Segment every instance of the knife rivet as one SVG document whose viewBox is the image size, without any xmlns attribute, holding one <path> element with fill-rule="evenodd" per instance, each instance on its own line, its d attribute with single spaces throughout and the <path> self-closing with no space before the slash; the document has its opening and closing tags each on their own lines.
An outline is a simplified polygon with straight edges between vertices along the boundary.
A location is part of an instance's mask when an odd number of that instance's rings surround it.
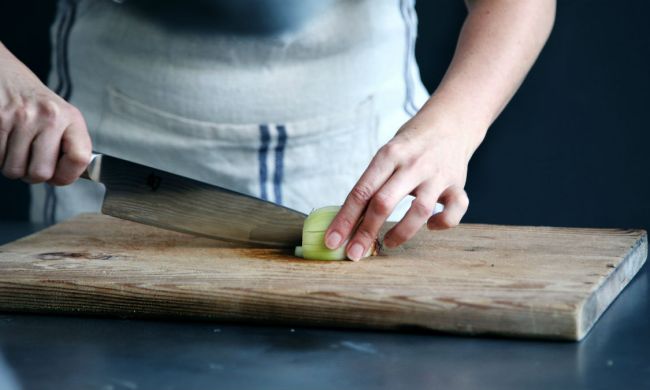
<svg viewBox="0 0 650 390">
<path fill-rule="evenodd" d="M 159 187 L 161 183 L 162 179 L 161 177 L 156 175 L 155 173 L 151 173 L 147 178 L 146 184 L 150 187 L 152 191 L 156 191 Z"/>
</svg>

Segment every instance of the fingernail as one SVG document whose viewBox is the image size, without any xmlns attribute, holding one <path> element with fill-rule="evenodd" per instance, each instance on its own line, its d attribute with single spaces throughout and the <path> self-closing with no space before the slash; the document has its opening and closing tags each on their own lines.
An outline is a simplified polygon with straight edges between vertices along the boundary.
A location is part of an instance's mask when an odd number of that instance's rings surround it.
<svg viewBox="0 0 650 390">
<path fill-rule="evenodd" d="M 334 231 L 329 234 L 326 239 L 325 245 L 330 249 L 335 249 L 339 247 L 340 245 L 341 240 L 341 236 L 338 232 Z"/>
<path fill-rule="evenodd" d="M 351 247 L 348 252 L 348 256 L 350 260 L 357 261 L 363 256 L 364 249 L 362 245 L 358 243 L 354 243 Z"/>
</svg>

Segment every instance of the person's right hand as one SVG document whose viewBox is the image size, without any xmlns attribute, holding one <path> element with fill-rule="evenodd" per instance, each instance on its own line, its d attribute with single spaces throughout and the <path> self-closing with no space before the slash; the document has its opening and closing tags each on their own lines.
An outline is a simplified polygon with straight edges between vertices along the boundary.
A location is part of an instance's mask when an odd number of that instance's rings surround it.
<svg viewBox="0 0 650 390">
<path fill-rule="evenodd" d="M 21 179 L 30 183 L 48 182 L 55 185 L 66 185 L 76 180 L 86 168 L 91 156 L 92 146 L 85 122 L 80 111 L 46 87 L 32 72 L 0 44 L 0 168 L 4 176 L 13 179 Z"/>
</svg>

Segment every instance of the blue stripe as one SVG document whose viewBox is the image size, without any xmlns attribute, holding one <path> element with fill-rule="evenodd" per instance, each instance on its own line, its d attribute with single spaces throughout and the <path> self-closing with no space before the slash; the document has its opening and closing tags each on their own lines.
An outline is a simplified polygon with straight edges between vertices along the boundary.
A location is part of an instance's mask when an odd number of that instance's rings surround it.
<svg viewBox="0 0 650 390">
<path fill-rule="evenodd" d="M 69 38 L 71 30 L 75 21 L 76 13 L 77 9 L 77 5 L 75 1 L 69 0 L 70 11 L 70 19 L 64 31 L 62 54 L 63 73 L 67 82 L 65 85 L 67 88 L 62 91 L 61 97 L 67 101 L 69 101 L 71 97 L 72 93 L 72 86 L 69 68 L 69 63 L 68 59 L 69 57 L 68 50 Z"/>
<path fill-rule="evenodd" d="M 417 33 L 417 27 L 416 16 L 414 6 L 415 5 L 412 0 L 407 7 L 407 12 L 411 34 L 410 54 L 409 57 L 410 64 L 412 64 L 415 57 L 415 48 Z M 409 79 L 411 83 L 411 96 L 409 100 L 411 107 L 413 111 L 414 115 L 418 112 L 418 108 L 415 103 L 414 92 L 415 86 L 414 79 L 411 75 L 410 68 L 409 66 Z"/>
<path fill-rule="evenodd" d="M 65 39 L 65 35 L 64 31 L 68 28 L 66 27 L 71 18 L 71 8 L 68 2 L 61 2 L 60 4 L 61 8 L 65 7 L 61 12 L 59 23 L 57 27 L 55 46 L 57 51 L 56 56 L 56 67 L 58 80 L 57 85 L 54 90 L 59 96 L 64 89 L 64 85 L 66 81 L 63 69 L 64 65 L 63 64 L 64 55 L 63 47 Z"/>
<path fill-rule="evenodd" d="M 68 61 L 68 46 L 70 33 L 74 23 L 76 14 L 76 2 L 73 0 L 68 0 L 61 3 L 63 8 L 56 34 L 56 67 L 58 79 L 55 93 L 66 100 L 70 99 L 72 92 L 72 87 Z M 57 194 L 56 190 L 52 185 L 45 183 L 45 201 L 43 207 L 43 220 L 46 225 L 52 225 L 56 223 Z"/>
<path fill-rule="evenodd" d="M 411 62 L 411 58 L 414 40 L 412 34 L 413 34 L 412 23 L 412 16 L 409 11 L 409 5 L 406 0 L 400 0 L 400 11 L 405 27 L 405 49 L 404 78 L 405 80 L 406 94 L 403 106 L 406 113 L 411 116 L 416 115 L 417 109 L 413 101 L 413 91 L 412 78 L 410 72 Z"/>
<path fill-rule="evenodd" d="M 43 219 L 44 224 L 49 224 L 50 219 L 50 215 L 49 211 L 51 206 L 50 205 L 52 200 L 52 196 L 51 192 L 53 191 L 53 187 L 49 184 L 45 183 L 44 185 L 45 191 L 45 198 L 42 217 Z"/>
<path fill-rule="evenodd" d="M 278 142 L 275 148 L 275 169 L 273 182 L 274 186 L 275 200 L 276 203 L 282 205 L 282 183 L 283 177 L 284 155 L 284 151 L 287 140 L 287 133 L 284 125 L 277 125 L 278 137 Z"/>
<path fill-rule="evenodd" d="M 50 187 L 52 188 L 52 197 L 50 222 L 48 223 L 52 225 L 55 224 L 57 220 L 56 211 L 58 201 L 57 198 L 57 193 L 54 187 Z"/>
<path fill-rule="evenodd" d="M 263 124 L 259 126 L 260 132 L 261 145 L 258 153 L 259 167 L 259 175 L 260 193 L 260 197 L 265 200 L 268 200 L 268 195 L 266 189 L 266 183 L 268 178 L 267 159 L 268 152 L 269 148 L 270 138 L 270 133 L 268 125 Z"/>
</svg>

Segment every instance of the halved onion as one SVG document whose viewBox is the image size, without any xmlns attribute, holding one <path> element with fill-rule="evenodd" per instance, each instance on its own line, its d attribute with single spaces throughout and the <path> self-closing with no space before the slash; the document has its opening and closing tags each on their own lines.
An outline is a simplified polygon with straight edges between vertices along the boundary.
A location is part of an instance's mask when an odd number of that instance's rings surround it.
<svg viewBox="0 0 650 390">
<path fill-rule="evenodd" d="M 343 260 L 347 258 L 345 251 L 347 241 L 342 244 L 339 248 L 332 250 L 325 246 L 325 232 L 337 214 L 341 207 L 339 206 L 328 206 L 314 210 L 309 214 L 304 223 L 302 237 L 302 246 L 295 247 L 295 256 L 313 260 Z M 376 239 L 374 244 L 368 249 L 364 257 L 375 255 L 379 247 Z"/>
</svg>

